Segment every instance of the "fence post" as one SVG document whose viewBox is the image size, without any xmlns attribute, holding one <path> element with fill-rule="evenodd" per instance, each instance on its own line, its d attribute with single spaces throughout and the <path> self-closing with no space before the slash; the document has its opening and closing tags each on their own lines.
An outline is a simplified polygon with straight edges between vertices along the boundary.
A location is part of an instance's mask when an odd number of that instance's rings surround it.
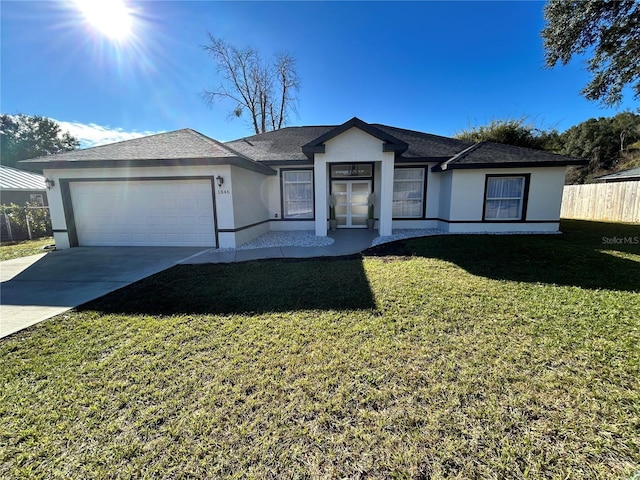
<svg viewBox="0 0 640 480">
<path fill-rule="evenodd" d="M 29 210 L 27 207 L 25 210 L 25 217 L 28 234 L 29 240 L 32 240 L 32 234 L 29 219 Z"/>
<path fill-rule="evenodd" d="M 5 223 L 6 225 L 9 238 L 10 241 L 13 241 L 13 237 L 10 222 L 9 217 L 10 216 L 5 213 L 4 215 L 5 219 Z"/>
</svg>

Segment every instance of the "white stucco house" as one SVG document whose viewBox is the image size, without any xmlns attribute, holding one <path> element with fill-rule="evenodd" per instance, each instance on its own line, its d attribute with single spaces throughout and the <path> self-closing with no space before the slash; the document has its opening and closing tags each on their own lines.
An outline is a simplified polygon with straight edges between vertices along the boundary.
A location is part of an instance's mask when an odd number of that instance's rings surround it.
<svg viewBox="0 0 640 480">
<path fill-rule="evenodd" d="M 314 230 L 317 236 L 327 236 L 332 201 L 338 228 L 365 228 L 368 214 L 368 198 L 373 193 L 375 226 L 381 236 L 390 235 L 394 229 L 435 228 L 450 232 L 557 232 L 566 166 L 583 164 L 584 160 L 490 142 L 474 143 L 363 121 L 356 117 L 339 126 L 289 127 L 224 143 L 186 129 L 24 161 L 32 168 L 41 168 L 50 188 L 48 195 L 57 249 L 78 246 L 185 246 L 236 247 L 270 230 Z"/>
</svg>

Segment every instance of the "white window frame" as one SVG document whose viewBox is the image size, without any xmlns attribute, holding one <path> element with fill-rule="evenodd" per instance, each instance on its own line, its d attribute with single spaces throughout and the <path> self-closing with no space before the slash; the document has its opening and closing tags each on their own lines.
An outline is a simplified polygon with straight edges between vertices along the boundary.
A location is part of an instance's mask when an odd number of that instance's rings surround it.
<svg viewBox="0 0 640 480">
<path fill-rule="evenodd" d="M 314 180 L 313 169 L 309 168 L 304 169 L 285 169 L 281 170 L 281 179 L 282 187 L 281 191 L 282 199 L 282 219 L 297 220 L 301 219 L 306 220 L 313 220 L 314 218 L 315 207 L 314 202 Z M 310 198 L 308 199 L 311 203 L 311 210 L 309 215 L 289 214 L 288 207 L 288 201 L 286 197 L 287 186 L 292 184 L 297 184 L 301 185 L 306 184 L 310 185 Z M 287 180 L 287 174 L 298 174 L 300 173 L 305 173 L 310 174 L 310 180 L 306 181 L 291 181 Z"/>
<path fill-rule="evenodd" d="M 420 210 L 418 215 L 409 215 L 401 216 L 393 215 L 393 218 L 402 219 L 419 219 L 424 217 L 425 208 L 425 189 L 427 173 L 426 167 L 422 166 L 418 167 L 395 167 L 394 172 L 393 192 L 394 198 L 396 193 L 396 183 L 413 183 L 421 180 L 422 185 L 419 199 L 420 203 Z M 395 172 L 399 170 L 422 170 L 422 179 L 415 178 L 413 179 L 398 179 Z M 392 201 L 392 211 L 397 202 L 402 202 L 406 200 L 396 200 L 395 197 Z M 417 203 L 415 198 L 411 200 Z"/>
<path fill-rule="evenodd" d="M 521 221 L 525 218 L 526 211 L 525 207 L 528 193 L 528 185 L 530 178 L 529 174 L 516 174 L 512 175 L 487 175 L 485 185 L 484 204 L 483 221 Z M 522 185 L 519 196 L 503 196 L 489 197 L 490 186 L 490 182 L 494 180 L 503 180 L 505 179 L 522 179 Z M 487 209 L 489 201 L 511 201 L 514 200 L 518 200 L 518 215 L 513 217 L 488 216 L 492 210 Z M 499 216 L 500 209 L 497 210 Z"/>
</svg>

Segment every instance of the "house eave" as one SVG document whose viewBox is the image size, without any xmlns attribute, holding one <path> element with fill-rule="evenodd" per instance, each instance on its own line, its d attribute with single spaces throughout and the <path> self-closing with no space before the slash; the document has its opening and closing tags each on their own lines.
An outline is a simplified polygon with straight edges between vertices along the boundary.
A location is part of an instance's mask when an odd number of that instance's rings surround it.
<svg viewBox="0 0 640 480">
<path fill-rule="evenodd" d="M 636 176 L 629 176 L 627 177 L 620 177 L 605 179 L 597 179 L 599 178 L 594 179 L 596 182 L 601 183 L 609 183 L 630 182 L 640 182 L 640 177 Z"/>
<path fill-rule="evenodd" d="M 487 169 L 510 168 L 537 168 L 560 167 L 564 167 L 574 165 L 584 165 L 588 163 L 588 160 L 568 159 L 569 160 L 555 161 L 541 161 L 519 162 L 485 163 L 450 164 L 440 164 L 431 168 L 432 172 L 440 172 L 457 169 Z"/>
<path fill-rule="evenodd" d="M 0 187 L 0 191 L 3 192 L 26 192 L 24 193 L 33 192 L 46 192 L 46 187 L 40 188 L 10 188 Z"/>
<path fill-rule="evenodd" d="M 225 157 L 221 158 L 182 158 L 160 159 L 137 159 L 117 160 L 113 159 L 93 160 L 69 160 L 63 161 L 47 160 L 43 161 L 33 160 L 29 160 L 18 162 L 27 166 L 42 169 L 106 168 L 159 167 L 215 166 L 222 165 L 231 165 L 267 175 L 277 175 L 276 171 L 270 167 L 242 157 Z"/>
<path fill-rule="evenodd" d="M 259 161 L 260 164 L 270 166 L 276 166 L 299 165 L 312 165 L 314 161 L 305 159 L 292 159 L 288 160 L 263 160 Z"/>
<path fill-rule="evenodd" d="M 450 157 L 407 157 L 397 156 L 395 159 L 395 163 L 436 163 L 440 164 L 446 161 Z"/>
</svg>

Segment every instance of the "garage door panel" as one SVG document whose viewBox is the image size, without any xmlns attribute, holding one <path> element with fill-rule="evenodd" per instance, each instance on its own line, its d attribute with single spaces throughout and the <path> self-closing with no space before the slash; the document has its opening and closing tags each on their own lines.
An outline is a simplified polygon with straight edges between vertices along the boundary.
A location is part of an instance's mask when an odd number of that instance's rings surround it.
<svg viewBox="0 0 640 480">
<path fill-rule="evenodd" d="M 87 246 L 105 246 L 109 245 L 136 246 L 215 246 L 215 232 L 211 184 L 209 180 L 191 180 L 187 181 L 167 180 L 152 180 L 150 181 L 114 181 L 72 182 L 70 186 L 71 196 L 79 244 Z"/>
</svg>

